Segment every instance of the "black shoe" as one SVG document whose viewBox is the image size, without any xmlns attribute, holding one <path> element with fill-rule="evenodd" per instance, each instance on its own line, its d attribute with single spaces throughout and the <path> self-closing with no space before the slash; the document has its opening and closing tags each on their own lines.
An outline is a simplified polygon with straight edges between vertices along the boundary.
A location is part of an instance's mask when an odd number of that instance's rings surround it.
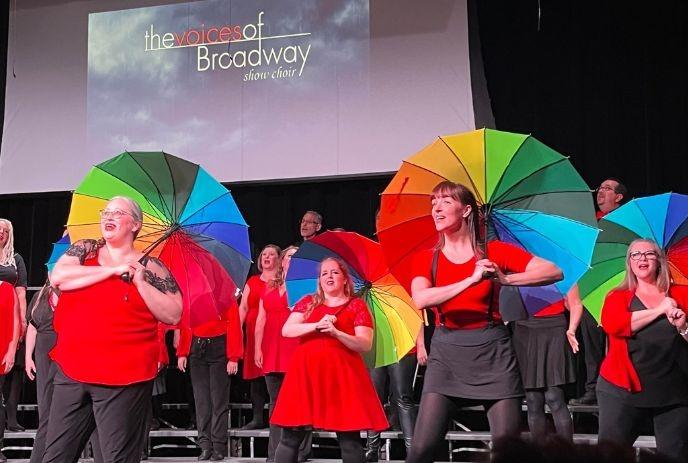
<svg viewBox="0 0 688 463">
<path fill-rule="evenodd" d="M 13 424 L 9 424 L 7 425 L 7 429 L 10 431 L 17 432 L 21 432 L 25 431 L 25 428 L 19 424 L 17 423 Z"/>
<path fill-rule="evenodd" d="M 225 457 L 222 453 L 215 451 L 213 451 L 210 457 L 210 460 L 215 461 L 221 461 L 225 459 Z"/>
<path fill-rule="evenodd" d="M 153 431 L 159 430 L 161 428 L 161 424 L 159 420 L 155 418 L 154 417 L 151 421 L 150 426 L 150 430 Z"/>
<path fill-rule="evenodd" d="M 261 422 L 250 421 L 250 422 L 245 425 L 240 429 L 245 430 L 263 429 L 266 428 L 265 424 Z"/>
<path fill-rule="evenodd" d="M 213 452 L 209 449 L 207 450 L 202 450 L 201 454 L 198 456 L 198 460 L 201 461 L 206 460 L 210 460 Z"/>
<path fill-rule="evenodd" d="M 590 390 L 585 392 L 585 394 L 579 398 L 570 400 L 569 403 L 571 405 L 597 405 L 597 397 L 595 391 Z"/>
</svg>

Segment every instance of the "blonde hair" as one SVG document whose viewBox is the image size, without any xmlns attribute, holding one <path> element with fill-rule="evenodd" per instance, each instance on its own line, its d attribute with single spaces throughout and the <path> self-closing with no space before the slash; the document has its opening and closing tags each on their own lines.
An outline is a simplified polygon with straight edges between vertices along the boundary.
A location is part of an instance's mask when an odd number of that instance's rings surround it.
<svg viewBox="0 0 688 463">
<path fill-rule="evenodd" d="M 461 204 L 471 207 L 471 213 L 464 219 L 471 239 L 471 244 L 474 254 L 479 257 L 484 256 L 484 247 L 480 235 L 480 211 L 475 197 L 472 191 L 463 185 L 449 181 L 443 181 L 434 187 L 431 193 L 432 198 L 445 196 L 450 197 Z M 435 247 L 436 250 L 441 250 L 444 245 L 444 235 L 439 233 L 438 241 Z"/>
<path fill-rule="evenodd" d="M 15 258 L 13 228 L 12 223 L 8 220 L 0 217 L 0 225 L 4 225 L 7 229 L 7 233 L 8 235 L 7 240 L 0 254 L 0 266 L 11 266 L 16 268 L 16 263 Z"/>
<path fill-rule="evenodd" d="M 129 197 L 125 196 L 114 196 L 107 202 L 109 203 L 115 200 L 120 200 L 126 203 L 133 220 L 142 225 L 134 233 L 134 238 L 135 240 L 142 228 L 143 224 L 143 215 L 141 206 L 133 199 Z"/>
<path fill-rule="evenodd" d="M 320 263 L 318 267 L 318 280 L 316 293 L 312 294 L 312 299 L 304 315 L 304 319 L 308 318 L 314 309 L 314 308 L 323 303 L 325 299 L 324 292 L 320 283 L 320 276 L 323 264 L 328 261 L 333 261 L 337 263 L 344 277 L 345 282 L 344 287 L 344 292 L 347 297 L 352 297 L 354 293 L 353 281 L 350 274 L 348 267 L 343 260 L 337 257 L 325 257 Z"/>
<path fill-rule="evenodd" d="M 652 246 L 653 250 L 657 253 L 657 265 L 656 284 L 660 292 L 667 293 L 671 284 L 671 279 L 667 259 L 664 252 L 653 239 L 636 239 L 630 243 L 627 249 L 625 264 L 626 274 L 622 282 L 617 288 L 624 290 L 635 290 L 639 284 L 636 276 L 632 271 L 630 263 L 630 258 L 631 248 L 638 243 L 646 243 Z"/>
<path fill-rule="evenodd" d="M 278 246 L 274 244 L 269 244 L 265 246 L 264 247 L 259 254 L 258 257 L 256 265 L 259 272 L 263 272 L 262 264 L 261 262 L 263 253 L 268 249 L 273 249 L 275 250 L 278 257 L 279 257 L 281 252 L 281 248 Z"/>
</svg>

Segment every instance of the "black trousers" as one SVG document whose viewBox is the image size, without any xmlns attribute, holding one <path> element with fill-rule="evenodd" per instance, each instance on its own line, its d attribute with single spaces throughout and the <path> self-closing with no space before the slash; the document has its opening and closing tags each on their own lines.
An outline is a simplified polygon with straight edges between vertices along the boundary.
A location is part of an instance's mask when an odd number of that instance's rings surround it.
<svg viewBox="0 0 688 463">
<path fill-rule="evenodd" d="M 270 373 L 265 375 L 265 381 L 267 386 L 269 397 L 269 417 L 271 417 L 285 374 L 283 373 Z M 274 460 L 276 450 L 282 436 L 282 428 L 276 425 L 270 424 L 269 429 L 268 453 L 267 460 L 270 461 Z M 299 443 L 298 457 L 298 461 L 304 461 L 308 459 L 312 450 L 312 430 L 304 430 L 303 440 Z"/>
<path fill-rule="evenodd" d="M 597 322 L 587 309 L 584 309 L 580 324 L 580 336 L 583 346 L 586 375 L 585 392 L 591 391 L 595 392 L 597 380 L 601 363 L 605 356 L 606 344 L 606 336 L 602 328 L 598 326 Z"/>
<path fill-rule="evenodd" d="M 49 420 L 49 414 L 52 401 L 54 385 L 53 384 L 55 376 L 57 372 L 57 365 L 49 358 L 48 353 L 54 346 L 56 339 L 55 333 L 43 333 L 39 332 L 36 336 L 36 341 L 34 353 L 34 360 L 36 368 L 36 380 L 38 415 L 38 426 L 36 436 L 34 440 L 30 463 L 40 463 L 43 458 L 45 448 L 47 432 Z"/>
<path fill-rule="evenodd" d="M 222 335 L 217 337 L 207 338 L 193 337 L 189 361 L 190 373 L 194 396 L 199 443 L 202 450 L 214 450 L 227 456 L 229 395 L 230 381 L 227 371 L 226 336 Z"/>
<path fill-rule="evenodd" d="M 46 463 L 61 463 L 75 461 L 85 446 L 96 426 L 102 438 L 100 442 L 104 463 L 139 463 L 144 443 L 143 433 L 152 391 L 152 381 L 148 381 L 126 386 L 104 386 L 82 383 L 69 378 L 58 368 L 54 381 L 53 399 L 51 404 L 44 457 L 42 461 Z"/>
<path fill-rule="evenodd" d="M 413 385 L 414 375 L 416 370 L 417 360 L 415 355 L 406 355 L 397 363 L 391 365 L 370 370 L 371 378 L 381 403 L 384 404 L 388 398 L 385 395 L 386 386 L 389 380 L 389 388 L 392 398 L 391 402 L 397 409 L 399 418 L 399 422 L 404 436 L 404 441 L 407 448 L 410 448 L 415 426 L 417 415 L 417 407 L 413 400 Z M 369 432 L 368 434 L 371 439 L 376 439 L 380 434 L 376 432 Z"/>
<path fill-rule="evenodd" d="M 688 462 L 688 405 L 678 405 L 653 408 L 637 407 L 629 405 L 620 398 L 604 392 L 598 391 L 599 417 L 599 442 L 610 441 L 623 446 L 631 447 L 639 435 L 640 426 L 646 419 L 652 419 L 658 452 L 679 462 Z"/>
</svg>

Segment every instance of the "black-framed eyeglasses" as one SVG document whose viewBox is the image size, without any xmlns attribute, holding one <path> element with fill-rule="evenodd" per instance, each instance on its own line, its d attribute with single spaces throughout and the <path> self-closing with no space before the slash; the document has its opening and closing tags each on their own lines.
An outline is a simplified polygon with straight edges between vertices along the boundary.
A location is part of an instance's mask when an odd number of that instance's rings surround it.
<svg viewBox="0 0 688 463">
<path fill-rule="evenodd" d="M 651 251 L 643 251 L 645 252 L 638 251 L 634 251 L 629 254 L 629 258 L 636 261 L 641 260 L 643 257 L 647 260 L 656 260 L 658 257 L 658 253 L 655 251 L 649 250 Z"/>
<path fill-rule="evenodd" d="M 604 185 L 600 185 L 595 191 L 597 192 L 602 191 L 612 191 L 616 192 L 615 188 L 613 187 L 608 186 Z"/>
</svg>

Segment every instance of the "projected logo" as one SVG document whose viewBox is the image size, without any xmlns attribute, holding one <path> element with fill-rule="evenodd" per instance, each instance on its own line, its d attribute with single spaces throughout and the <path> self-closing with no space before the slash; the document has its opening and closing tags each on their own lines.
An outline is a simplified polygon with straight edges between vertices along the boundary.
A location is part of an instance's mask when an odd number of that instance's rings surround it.
<svg viewBox="0 0 688 463">
<path fill-rule="evenodd" d="M 303 74 L 312 46 L 307 40 L 311 33 L 307 32 L 264 35 L 265 11 L 259 11 L 255 22 L 242 25 L 227 24 L 220 26 L 207 26 L 203 23 L 198 27 L 192 27 L 180 32 L 162 32 L 152 23 L 144 33 L 145 51 L 158 53 L 173 49 L 196 47 L 196 71 L 201 72 L 234 69 L 244 70 L 243 81 L 250 81 L 299 77 Z"/>
</svg>

